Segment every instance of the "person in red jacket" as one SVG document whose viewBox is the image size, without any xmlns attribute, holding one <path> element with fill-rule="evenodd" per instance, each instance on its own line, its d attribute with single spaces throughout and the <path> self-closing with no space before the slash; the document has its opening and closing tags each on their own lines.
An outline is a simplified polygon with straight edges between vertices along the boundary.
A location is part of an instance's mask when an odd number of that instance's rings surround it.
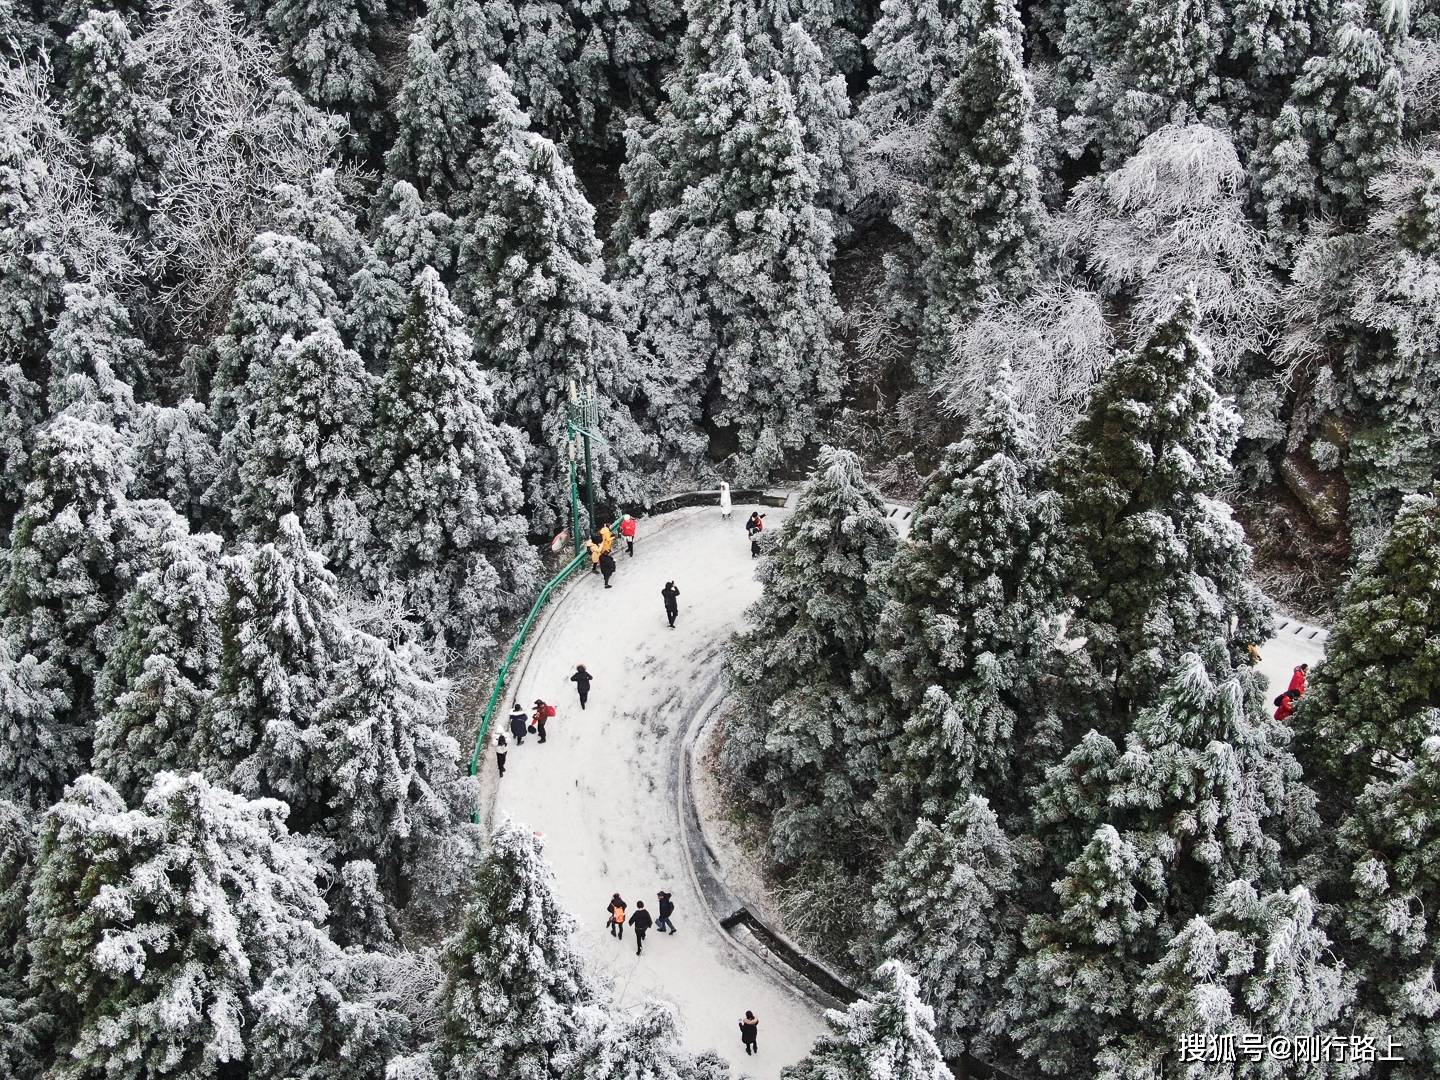
<svg viewBox="0 0 1440 1080">
<path fill-rule="evenodd" d="M 626 544 L 627 556 L 633 557 L 633 550 L 637 529 L 637 522 L 631 515 L 625 514 L 620 524 L 620 532 Z"/>
<path fill-rule="evenodd" d="M 1303 696 L 1306 690 L 1306 683 L 1308 671 L 1308 664 L 1302 663 L 1294 668 L 1290 682 L 1287 689 L 1294 692 L 1299 696 Z"/>
<path fill-rule="evenodd" d="M 1293 690 L 1287 690 L 1277 698 L 1277 708 L 1273 718 L 1278 722 L 1283 723 L 1287 722 L 1295 710 L 1295 706 L 1301 695 Z"/>
</svg>

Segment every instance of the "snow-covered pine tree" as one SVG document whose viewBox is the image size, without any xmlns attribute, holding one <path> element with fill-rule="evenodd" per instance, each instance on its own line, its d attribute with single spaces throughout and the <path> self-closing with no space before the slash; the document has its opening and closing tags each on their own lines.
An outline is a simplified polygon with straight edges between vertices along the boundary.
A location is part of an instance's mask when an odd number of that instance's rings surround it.
<svg viewBox="0 0 1440 1080">
<path fill-rule="evenodd" d="M 837 240 L 843 241 L 849 231 L 848 216 L 854 199 L 855 177 L 861 130 L 860 122 L 852 117 L 845 77 L 838 73 L 801 21 L 796 21 L 782 28 L 780 66 L 788 78 L 802 130 L 802 142 L 814 161 L 818 182 L 816 205 L 831 212 L 834 220 Z"/>
<path fill-rule="evenodd" d="M 416 279 L 407 315 L 380 388 L 376 414 L 377 490 L 381 493 L 375 533 L 389 543 L 387 568 L 404 584 L 408 605 L 432 635 L 443 635 L 458 647 L 479 647 L 490 639 L 489 622 L 497 615 L 522 608 L 539 579 L 538 559 L 526 542 L 526 523 L 519 513 L 524 501 L 518 474 L 524 463 L 524 442 L 517 431 L 492 419 L 495 408 L 492 389 L 473 359 L 471 341 L 461 327 L 462 318 L 433 269 L 427 268 Z"/>
<path fill-rule="evenodd" d="M 30 476 L 34 430 L 44 417 L 47 374 L 44 363 L 50 325 L 58 308 L 68 268 L 61 244 L 50 229 L 42 208 L 52 178 L 44 161 L 22 134 L 18 124 L 0 124 L 0 532 L 7 533 Z"/>
<path fill-rule="evenodd" d="M 1085 644 L 1074 656 L 1090 668 L 1076 688 L 1089 699 L 1085 722 L 1116 738 L 1128 729 L 1133 710 L 1153 696 L 1182 653 L 1226 641 L 1233 665 L 1246 663 L 1246 648 L 1269 638 L 1270 605 L 1248 578 L 1250 554 L 1242 531 L 1217 495 L 1229 473 L 1238 420 L 1212 388 L 1210 350 L 1196 334 L 1198 311 L 1193 295 L 1186 295 L 1141 346 L 1117 358 L 1059 456 L 1056 470 L 1072 555 L 1066 577 L 1076 605 L 1069 637 Z"/>
<path fill-rule="evenodd" d="M 49 1029 L 52 1019 L 26 984 L 29 967 L 29 955 L 25 927 L 34 867 L 35 841 L 32 814 L 25 808 L 0 797 L 0 1071 L 14 1080 L 37 1080 L 50 1061 L 52 1042 Z"/>
<path fill-rule="evenodd" d="M 362 859 L 373 865 L 380 893 L 399 908 L 428 887 L 416 867 L 445 834 L 458 827 L 470 805 L 468 787 L 460 779 L 460 746 L 445 730 L 449 686 L 431 671 L 426 656 L 413 649 L 398 648 L 371 634 L 357 631 L 348 636 L 346 651 L 326 675 L 327 687 L 304 739 L 309 746 L 308 767 L 319 804 L 309 810 L 321 819 L 307 829 L 325 836 L 333 846 L 332 862 Z"/>
<path fill-rule="evenodd" d="M 253 416 L 271 360 L 285 337 L 299 343 L 325 320 L 337 325 L 342 315 L 334 291 L 327 282 L 319 247 L 295 237 L 266 231 L 254 239 L 248 251 L 248 267 L 232 303 L 227 324 L 213 346 L 215 367 L 211 381 L 209 402 L 221 448 L 221 470 L 217 485 L 217 496 L 238 492 L 238 470 L 251 449 Z"/>
<path fill-rule="evenodd" d="M 866 50 L 876 70 L 859 113 L 871 138 L 881 133 L 888 124 L 922 119 L 962 65 L 988 0 L 880 0 L 878 16 L 865 40 Z"/>
<path fill-rule="evenodd" d="M 112 787 L 94 776 L 81 777 L 42 821 L 28 920 L 32 981 L 54 999 L 60 1019 L 57 1048 L 67 1075 L 80 1080 L 161 1075 L 182 1080 L 218 1080 L 240 1068 L 247 1076 L 272 1080 L 299 1075 L 337 1079 L 376 1066 L 374 1043 L 383 1026 L 373 1007 L 345 999 L 339 984 L 343 955 L 322 929 L 328 912 L 316 883 L 321 866 L 309 850 L 286 833 L 283 804 L 269 800 L 249 801 L 212 786 L 200 777 L 160 773 L 138 809 L 130 810 Z"/>
<path fill-rule="evenodd" d="M 736 703 L 722 752 L 724 767 L 748 795 L 773 816 L 768 838 L 773 854 L 784 864 L 795 865 L 823 854 L 852 858 L 876 841 L 872 824 L 859 815 L 883 750 L 848 703 L 876 689 L 867 678 L 865 659 L 881 601 L 873 578 L 894 556 L 897 540 L 880 493 L 863 477 L 858 459 L 849 451 L 823 447 L 816 470 L 801 489 L 795 508 L 759 570 L 765 593 L 748 613 L 749 627 L 731 643 L 730 668 Z"/>
<path fill-rule="evenodd" d="M 1058 910 L 1033 914 L 1025 933 L 1025 950 L 1011 984 L 1021 1052 L 1047 1072 L 1173 1051 L 1173 1028 L 1161 1032 L 1148 1023 L 1153 1011 L 1137 994 L 1143 969 L 1160 962 L 1170 938 L 1211 907 L 1237 879 L 1264 889 L 1283 887 L 1281 846 L 1293 847 L 1314 830 L 1313 799 L 1287 746 L 1291 732 L 1268 718 L 1250 672 L 1233 673 L 1223 645 L 1216 643 L 1205 660 L 1193 653 L 1183 656 L 1155 703 L 1139 713 L 1120 753 L 1107 738 L 1092 730 L 1064 761 L 1052 767 L 1035 797 L 1036 839 L 1044 846 L 1046 862 L 1062 861 L 1089 839 L 1057 881 Z M 1136 1075 L 1117 1069 L 1106 1076 Z"/>
<path fill-rule="evenodd" d="M 1303 762 L 1322 795 L 1322 811 L 1332 825 L 1372 782 L 1391 779 L 1419 754 L 1426 739 L 1433 735 L 1433 710 L 1440 706 L 1440 535 L 1440 492 L 1407 497 L 1385 540 L 1359 564 L 1343 597 L 1326 646 L 1327 660 L 1315 670 L 1295 719 Z"/>
<path fill-rule="evenodd" d="M 875 971 L 873 994 L 842 1011 L 827 1010 L 826 1018 L 830 1031 L 819 1036 L 806 1058 L 781 1070 L 782 1080 L 874 1080 L 879 1077 L 893 1076 L 907 1080 L 951 1080 L 952 1074 L 934 1038 L 934 1011 L 924 1001 L 919 985 L 898 960 L 890 960 Z"/>
<path fill-rule="evenodd" d="M 692 86 L 676 94 L 645 157 L 621 169 L 627 185 L 636 172 L 644 190 L 676 194 L 660 202 L 628 249 L 626 289 L 639 310 L 638 344 L 658 365 L 664 385 L 648 392 L 647 422 L 659 431 L 667 457 L 701 469 L 694 429 L 703 424 L 711 433 L 712 458 L 736 447 L 743 476 L 759 479 L 774 473 L 788 454 L 811 443 L 821 411 L 838 400 L 841 380 L 834 334 L 838 316 L 828 271 L 834 247 L 831 214 L 815 205 L 820 188 L 813 156 L 806 151 L 791 92 L 782 74 L 756 75 L 738 35 L 731 33 Z"/>
<path fill-rule="evenodd" d="M 1061 72 L 1073 112 L 1064 122 L 1071 154 L 1077 157 L 1088 151 L 1098 151 L 1110 167 L 1129 157 L 1148 134 L 1166 125 L 1224 119 L 1220 74 L 1232 25 L 1232 12 L 1218 0 L 1174 5 L 1167 0 L 1140 0 L 1118 9 L 1104 0 L 1069 0 L 1060 42 Z"/>
<path fill-rule="evenodd" d="M 948 82 L 929 117 L 926 161 L 916 189 L 897 207 L 896 222 L 910 234 L 919 254 L 918 280 L 924 291 L 916 383 L 927 386 L 944 366 L 956 324 L 973 312 L 989 290 L 1018 298 L 1035 285 L 1042 213 L 1032 112 L 1035 105 L 1022 61 L 1020 20 L 1012 0 L 990 0 L 979 33 L 958 74 Z"/>
<path fill-rule="evenodd" d="M 1041 459 L 1029 418 L 1017 408 L 1008 367 L 1002 363 L 993 374 L 983 407 L 964 440 L 951 446 L 921 492 L 908 539 L 884 575 L 884 597 L 872 659 L 888 685 L 881 727 L 893 733 L 896 750 L 886 763 L 885 824 L 896 844 L 904 840 L 919 813 L 942 819 L 957 800 L 981 790 L 1004 815 L 1020 808 L 1019 774 L 1042 766 L 1034 760 L 1023 770 L 1016 763 L 1036 751 L 1033 742 L 1049 707 L 1040 688 L 1055 659 L 1053 622 L 1062 604 L 1056 562 L 1058 508 L 1055 496 L 1044 489 Z"/>
<path fill-rule="evenodd" d="M 72 718 L 64 677 L 54 659 L 41 661 L 5 636 L 0 634 L 0 798 L 35 808 L 44 808 L 68 781 L 81 772 L 85 732 Z"/>
<path fill-rule="evenodd" d="M 1395 36 L 1380 26 L 1381 14 L 1356 0 L 1344 0 L 1330 20 L 1326 52 L 1309 57 L 1292 87 L 1285 115 L 1287 122 L 1261 144 L 1257 169 L 1262 178 L 1262 193 L 1273 207 L 1269 220 L 1272 228 L 1322 215 L 1355 224 L 1361 220 L 1367 205 L 1367 186 L 1400 142 L 1404 109 L 1402 81 L 1395 54 Z M 1298 149 L 1302 147 L 1315 185 L 1307 191 L 1296 192 Z"/>
<path fill-rule="evenodd" d="M 217 682 L 220 659 L 219 611 L 226 596 L 221 574 L 219 537 L 198 533 L 166 544 L 162 564 L 142 575 L 130 591 L 96 686 L 97 714 L 91 770 L 111 783 L 128 803 L 138 803 L 159 771 L 187 771 L 198 764 L 190 745 Z"/>
<path fill-rule="evenodd" d="M 953 1061 L 969 1051 L 987 1059 L 995 1034 L 1004 1028 L 995 1015 L 1018 950 L 1017 859 L 1014 846 L 984 797 L 972 795 L 941 821 L 921 819 L 901 850 L 889 862 L 876 892 L 874 924 L 881 929 L 875 952 L 907 963 L 935 1012 L 936 1039 L 946 1058 Z"/>
<path fill-rule="evenodd" d="M 67 76 L 65 83 L 64 112 L 67 130 L 78 142 L 97 201 L 111 219 L 143 242 L 150 240 L 149 227 L 160 187 L 171 181 L 164 175 L 175 124 L 168 102 L 154 94 L 155 73 L 149 69 L 142 45 L 133 39 L 129 25 L 119 11 L 94 9 L 66 40 Z"/>
<path fill-rule="evenodd" d="M 567 470 L 566 406 L 571 385 L 595 386 L 604 443 L 598 447 L 598 487 L 611 505 L 639 505 L 645 494 L 643 475 L 654 444 L 638 427 L 630 408 L 643 389 L 644 369 L 628 348 L 619 298 L 605 280 L 593 211 L 570 168 L 551 141 L 529 131 L 504 72 L 493 67 L 484 77 L 490 82 L 493 118 L 483 130 L 471 174 L 470 210 L 460 223 L 456 303 L 468 312 L 478 361 L 497 371 L 496 392 L 504 418 L 525 433 L 531 445 L 523 470 L 530 532 L 551 533 L 566 521 Z"/>
<path fill-rule="evenodd" d="M 93 688 L 107 652 L 115 618 L 127 589 L 151 564 L 165 540 L 184 534 L 184 524 L 166 504 L 129 503 L 124 494 L 130 480 L 127 444 L 114 428 L 65 412 L 46 423 L 36 436 L 32 478 L 16 519 L 0 591 L 0 618 L 21 686 L 27 686 L 25 714 L 38 722 L 48 709 L 62 708 L 48 729 L 27 724 L 8 729 L 11 737 L 27 733 L 39 741 L 29 748 L 10 747 L 20 757 L 34 755 L 27 768 L 29 775 L 69 779 L 62 774 L 87 760 L 95 713 Z M 43 806 L 58 796 L 63 782 L 38 795 Z M 23 657 L 28 653 L 38 664 L 33 669 Z"/>
<path fill-rule="evenodd" d="M 263 6 L 266 24 L 278 45 L 282 63 L 308 102 L 318 109 L 347 117 L 352 132 L 374 137 L 384 125 L 381 107 L 384 91 L 384 74 L 376 54 L 376 38 L 386 30 L 387 5 L 381 0 L 282 0 Z M 363 157 L 367 148 L 363 143 L 356 151 Z"/>
<path fill-rule="evenodd" d="M 231 521 L 242 536 L 259 540 L 271 537 L 278 515 L 296 513 L 306 535 L 335 567 L 353 572 L 364 566 L 374 511 L 367 440 L 372 428 L 374 385 L 359 355 L 345 345 L 334 325 L 323 319 L 303 339 L 282 338 L 262 368 L 247 380 L 246 439 L 222 442 L 222 464 L 237 481 L 230 502 Z M 228 460 L 231 453 L 242 454 L 238 461 Z"/>
<path fill-rule="evenodd" d="M 69 285 L 64 288 L 64 306 L 52 330 L 47 358 L 49 369 L 48 410 L 52 416 L 68 408 L 74 414 L 128 431 L 135 413 L 135 391 L 147 386 L 152 357 L 142 341 L 134 335 L 128 311 L 116 296 L 90 285 Z"/>
<path fill-rule="evenodd" d="M 678 1047 L 678 1016 L 672 1004 L 656 1001 L 646 1001 L 636 1009 L 617 1018 L 611 1015 L 615 1010 L 601 1006 L 591 1006 L 581 1010 L 580 1031 L 576 1044 L 560 1075 L 563 1080 L 730 1080 L 729 1066 L 713 1051 L 697 1055 L 688 1053 Z"/>
<path fill-rule="evenodd" d="M 335 581 L 318 554 L 311 550 L 295 515 L 281 517 L 275 540 L 261 546 L 247 545 L 221 561 L 226 594 L 219 611 L 220 661 L 217 687 L 194 730 L 193 760 L 201 771 L 248 797 L 278 797 L 288 802 L 294 831 L 304 831 L 316 822 L 320 811 L 307 768 L 310 749 L 305 733 L 313 722 L 335 664 L 346 652 L 348 628 L 340 617 Z"/>
<path fill-rule="evenodd" d="M 1012 1021 L 1009 1031 L 1020 1053 L 1048 1075 L 1089 1074 L 1097 1055 L 1121 1042 L 1124 1032 L 1138 1028 L 1135 995 L 1148 962 L 1158 951 L 1157 939 L 1165 933 L 1159 908 L 1150 901 L 1151 893 L 1164 888 L 1164 865 L 1143 855 L 1110 824 L 1100 826 L 1054 887 L 1059 903 L 1054 914 L 1032 915 L 1024 932 L 1025 950 L 1010 979 Z"/>
<path fill-rule="evenodd" d="M 138 409 L 130 432 L 133 471 L 132 491 L 135 497 L 166 500 L 196 529 L 210 524 L 215 509 L 209 498 L 220 468 L 213 427 L 208 407 L 192 398 L 186 398 L 173 407 L 148 403 Z"/>
<path fill-rule="evenodd" d="M 506 819 L 495 833 L 490 850 L 475 877 L 475 887 L 458 932 L 446 945 L 443 958 L 445 980 L 439 998 L 443 1024 L 436 1051 L 446 1080 L 487 1080 L 499 1076 L 521 1080 L 548 1080 L 556 1075 L 579 1037 L 580 1008 L 595 1003 L 597 996 L 573 941 L 575 921 L 559 904 L 553 892 L 553 873 L 543 859 L 541 842 L 530 831 Z"/>
<path fill-rule="evenodd" d="M 1101 1055 L 1094 1075 L 1115 1080 L 1164 1068 L 1168 1076 L 1174 1060 L 1177 1032 L 1192 1036 L 1238 1039 L 1246 1034 L 1295 1040 L 1331 1035 L 1350 991 L 1343 985 L 1345 971 L 1316 920 L 1315 902 L 1304 887 L 1260 894 L 1249 881 L 1237 880 L 1225 889 L 1204 916 L 1197 915 L 1171 941 L 1163 957 L 1149 968 L 1139 989 L 1143 1030 L 1130 1035 L 1122 1046 Z M 1344 1066 L 1271 1060 L 1249 1075 L 1276 1078 L 1300 1074 L 1313 1077 L 1342 1074 Z M 1217 1075 L 1215 1062 L 1179 1063 L 1174 1075 L 1185 1080 L 1210 1080 Z"/>
<path fill-rule="evenodd" d="M 1394 1066 L 1397 1079 L 1419 1080 L 1440 1071 L 1440 1036 L 1436 1030 L 1437 994 L 1434 974 L 1440 969 L 1440 709 L 1432 708 L 1424 725 L 1429 733 L 1406 761 L 1369 783 L 1340 829 L 1339 858 L 1327 890 L 1342 914 L 1332 933 L 1358 988 L 1354 1012 L 1359 1027 L 1375 1036 L 1380 1047 L 1388 1037 L 1403 1049 L 1404 1065 Z"/>
</svg>

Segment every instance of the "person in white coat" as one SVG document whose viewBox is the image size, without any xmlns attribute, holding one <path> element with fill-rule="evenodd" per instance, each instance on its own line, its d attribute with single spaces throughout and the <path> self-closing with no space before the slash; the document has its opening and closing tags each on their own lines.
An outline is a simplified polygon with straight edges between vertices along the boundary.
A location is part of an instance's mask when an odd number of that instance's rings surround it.
<svg viewBox="0 0 1440 1080">
<path fill-rule="evenodd" d="M 723 520 L 729 520 L 732 510 L 732 502 L 728 483 L 721 482 L 720 487 L 719 503 Z"/>
</svg>

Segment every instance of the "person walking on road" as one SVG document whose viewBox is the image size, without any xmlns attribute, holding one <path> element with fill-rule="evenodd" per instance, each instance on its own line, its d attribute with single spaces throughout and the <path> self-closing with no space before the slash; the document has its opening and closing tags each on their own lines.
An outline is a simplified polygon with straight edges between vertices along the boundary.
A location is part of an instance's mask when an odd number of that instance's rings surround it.
<svg viewBox="0 0 1440 1080">
<path fill-rule="evenodd" d="M 497 735 L 495 745 L 495 753 L 498 769 L 498 773 L 501 778 L 505 775 L 506 765 L 509 748 L 509 744 L 505 735 L 503 733 Z"/>
<path fill-rule="evenodd" d="M 526 734 L 527 722 L 526 714 L 517 701 L 514 705 L 512 711 L 509 715 L 509 725 L 515 746 L 523 744 L 524 735 Z"/>
<path fill-rule="evenodd" d="M 1277 708 L 1273 718 L 1280 723 L 1286 723 L 1294 712 L 1296 705 L 1301 695 L 1294 690 L 1287 690 L 1276 699 Z"/>
<path fill-rule="evenodd" d="M 600 571 L 603 576 L 604 588 L 608 589 L 612 587 L 609 580 L 616 570 L 616 563 L 614 557 L 609 551 L 605 551 L 600 557 L 599 562 Z"/>
<path fill-rule="evenodd" d="M 652 917 L 646 909 L 643 901 L 637 901 L 636 908 L 630 919 L 630 924 L 634 929 L 636 940 L 636 956 L 641 955 L 645 936 L 652 924 Z"/>
<path fill-rule="evenodd" d="M 535 731 L 538 735 L 540 744 L 546 744 L 546 724 L 551 714 L 551 708 L 543 700 L 537 699 L 534 704 L 534 711 L 531 717 L 531 721 Z"/>
<path fill-rule="evenodd" d="M 583 546 L 589 554 L 592 574 L 600 573 L 599 563 L 603 553 L 600 535 L 596 533 L 583 542 Z"/>
<path fill-rule="evenodd" d="M 617 891 L 613 895 L 607 906 L 609 917 L 607 925 L 610 930 L 611 935 L 623 940 L 623 932 L 625 923 L 626 903 Z"/>
<path fill-rule="evenodd" d="M 746 524 L 746 531 L 750 538 L 752 559 L 759 556 L 760 550 L 759 539 L 764 527 L 763 523 L 765 515 L 753 511 Z"/>
<path fill-rule="evenodd" d="M 608 524 L 601 526 L 599 532 L 602 554 L 607 554 L 613 551 L 615 542 L 614 535 Z"/>
<path fill-rule="evenodd" d="M 758 1054 L 758 1020 L 752 1012 L 747 1010 L 744 1016 L 739 1022 L 742 1041 L 747 1055 Z"/>
<path fill-rule="evenodd" d="M 625 541 L 627 554 L 628 557 L 633 557 L 634 551 L 634 543 L 637 532 L 637 521 L 627 512 L 620 523 L 620 532 Z"/>
<path fill-rule="evenodd" d="M 678 606 L 677 599 L 680 593 L 673 580 L 667 582 L 662 591 L 662 596 L 669 627 L 674 629 L 676 618 L 678 614 Z"/>
<path fill-rule="evenodd" d="M 719 503 L 722 520 L 729 520 L 732 512 L 732 504 L 730 491 L 728 483 L 721 482 L 720 487 Z"/>
<path fill-rule="evenodd" d="M 571 681 L 575 683 L 578 691 L 581 708 L 585 709 L 593 679 L 584 664 L 578 664 L 575 672 L 571 677 Z"/>
<path fill-rule="evenodd" d="M 1303 696 L 1306 691 L 1306 686 L 1308 671 L 1308 663 L 1302 663 L 1294 668 L 1287 690 L 1295 692 L 1297 696 Z"/>
<path fill-rule="evenodd" d="M 660 931 L 667 931 L 672 935 L 676 933 L 672 920 L 674 905 L 669 892 L 661 891 L 657 893 L 658 907 L 658 918 L 655 923 L 655 928 Z"/>
</svg>

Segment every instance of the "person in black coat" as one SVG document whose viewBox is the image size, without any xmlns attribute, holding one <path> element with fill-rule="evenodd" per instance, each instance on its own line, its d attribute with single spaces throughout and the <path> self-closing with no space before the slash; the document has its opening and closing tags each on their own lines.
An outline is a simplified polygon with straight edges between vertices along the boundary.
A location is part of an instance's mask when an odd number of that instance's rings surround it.
<svg viewBox="0 0 1440 1080">
<path fill-rule="evenodd" d="M 575 672 L 571 677 L 570 681 L 574 682 L 577 686 L 581 708 L 585 709 L 593 678 L 588 672 L 584 664 L 578 664 Z"/>
<path fill-rule="evenodd" d="M 637 901 L 636 908 L 629 921 L 635 933 L 637 948 L 637 956 L 641 955 L 645 936 L 653 922 L 651 915 L 645 908 L 643 901 Z"/>
<path fill-rule="evenodd" d="M 607 589 L 611 588 L 610 579 L 616 569 L 616 563 L 613 556 L 610 552 L 606 552 L 601 555 L 599 562 L 599 568 L 604 580 L 604 587 Z"/>
<path fill-rule="evenodd" d="M 667 582 L 662 591 L 662 596 L 669 627 L 674 628 L 678 610 L 677 598 L 680 593 L 673 580 Z"/>
<path fill-rule="evenodd" d="M 739 1021 L 742 1040 L 747 1056 L 753 1053 L 758 1055 L 758 1020 L 752 1012 L 747 1010 L 744 1018 Z"/>
<path fill-rule="evenodd" d="M 516 701 L 509 716 L 509 724 L 515 746 L 521 745 L 527 730 L 527 715 Z"/>
<path fill-rule="evenodd" d="M 662 891 L 657 893 L 658 907 L 658 918 L 655 923 L 656 930 L 667 931 L 672 935 L 676 932 L 672 919 L 674 905 L 670 893 Z"/>
</svg>

